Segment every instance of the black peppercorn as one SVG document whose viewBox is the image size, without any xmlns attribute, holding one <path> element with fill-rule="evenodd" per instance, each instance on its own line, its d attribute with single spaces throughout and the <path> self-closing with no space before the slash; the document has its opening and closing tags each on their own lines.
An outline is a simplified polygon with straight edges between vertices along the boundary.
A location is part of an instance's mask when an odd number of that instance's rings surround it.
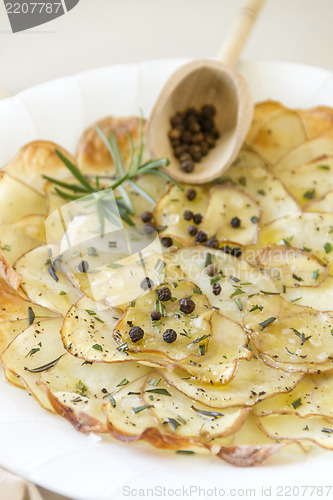
<svg viewBox="0 0 333 500">
<path fill-rule="evenodd" d="M 171 290 L 167 287 L 163 287 L 157 291 L 158 300 L 163 301 L 168 301 L 171 299 L 172 295 Z"/>
<path fill-rule="evenodd" d="M 207 234 L 203 231 L 198 231 L 196 235 L 195 240 L 196 242 L 203 243 L 207 241 Z"/>
<path fill-rule="evenodd" d="M 217 296 L 221 293 L 221 286 L 218 282 L 214 282 L 212 286 L 213 294 Z"/>
<path fill-rule="evenodd" d="M 230 251 L 231 255 L 232 255 L 236 257 L 240 257 L 242 255 L 242 251 L 241 248 L 237 247 L 233 247 L 235 248 L 232 248 L 231 253 Z"/>
<path fill-rule="evenodd" d="M 206 268 L 206 272 L 208 276 L 212 277 L 216 275 L 217 273 L 217 269 L 215 264 L 209 264 Z"/>
<path fill-rule="evenodd" d="M 185 193 L 188 200 L 191 201 L 195 199 L 197 195 L 197 193 L 194 188 L 191 188 L 187 189 L 186 193 Z"/>
<path fill-rule="evenodd" d="M 186 314 L 189 314 L 193 312 L 195 308 L 195 302 L 192 300 L 188 298 L 185 298 L 180 300 L 180 311 L 181 311 Z"/>
<path fill-rule="evenodd" d="M 138 326 L 134 326 L 130 329 L 129 334 L 129 336 L 132 342 L 135 343 L 142 339 L 144 335 L 144 332 L 142 328 Z"/>
<path fill-rule="evenodd" d="M 239 228 L 241 224 L 241 220 L 236 216 L 231 219 L 231 226 L 234 228 Z"/>
<path fill-rule="evenodd" d="M 184 219 L 188 221 L 192 219 L 193 217 L 193 212 L 189 210 L 185 210 L 183 214 Z"/>
<path fill-rule="evenodd" d="M 221 247 L 220 250 L 228 254 L 231 254 L 232 249 L 231 248 L 229 245 L 225 245 Z"/>
<path fill-rule="evenodd" d="M 162 245 L 167 248 L 172 246 L 173 245 L 173 241 L 171 237 L 162 237 L 161 240 Z"/>
<path fill-rule="evenodd" d="M 219 247 L 219 241 L 215 238 L 209 238 L 206 243 L 206 246 L 211 248 L 218 249 Z"/>
<path fill-rule="evenodd" d="M 144 223 L 148 223 L 152 221 L 153 216 L 152 212 L 148 211 L 143 211 L 141 215 L 141 219 Z"/>
<path fill-rule="evenodd" d="M 87 261 L 82 260 L 79 264 L 78 267 L 78 271 L 82 273 L 87 273 L 88 269 L 89 269 L 89 265 Z"/>
<path fill-rule="evenodd" d="M 200 224 L 202 222 L 202 218 L 203 218 L 201 214 L 197 213 L 199 214 L 194 214 L 193 218 L 193 222 L 196 224 Z"/>
<path fill-rule="evenodd" d="M 208 104 L 206 104 L 201 107 L 201 113 L 202 115 L 211 117 L 215 115 L 216 113 L 216 109 L 214 105 Z"/>
<path fill-rule="evenodd" d="M 192 160 L 191 159 L 189 160 L 183 161 L 180 165 L 181 170 L 186 173 L 191 173 L 194 169 L 194 164 Z"/>
<path fill-rule="evenodd" d="M 163 340 L 167 343 L 174 343 L 177 338 L 177 333 L 172 329 L 167 329 L 163 334 Z"/>
<path fill-rule="evenodd" d="M 141 281 L 140 285 L 141 289 L 143 289 L 145 291 L 153 287 L 154 285 L 153 281 L 148 277 L 146 277 Z"/>
<path fill-rule="evenodd" d="M 161 319 L 162 315 L 160 311 L 155 310 L 153 311 L 152 311 L 151 315 L 151 319 L 154 321 L 159 321 Z"/>
<path fill-rule="evenodd" d="M 190 225 L 187 230 L 188 232 L 191 236 L 195 236 L 198 232 L 198 228 L 194 225 Z"/>
</svg>

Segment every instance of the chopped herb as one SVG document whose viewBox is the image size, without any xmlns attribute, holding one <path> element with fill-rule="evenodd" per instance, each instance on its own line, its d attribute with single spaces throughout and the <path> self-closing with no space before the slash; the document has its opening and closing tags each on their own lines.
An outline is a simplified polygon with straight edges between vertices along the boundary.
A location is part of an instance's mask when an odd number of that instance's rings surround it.
<svg viewBox="0 0 333 500">
<path fill-rule="evenodd" d="M 107 266 L 109 268 L 115 269 L 122 268 L 123 266 L 123 265 L 116 263 L 112 263 Z"/>
<path fill-rule="evenodd" d="M 281 293 L 279 292 L 275 292 L 260 290 L 261 293 L 268 295 L 278 295 Z"/>
<path fill-rule="evenodd" d="M 210 280 L 210 284 L 212 285 L 217 282 L 221 280 L 222 276 L 220 275 L 218 275 L 214 277 Z"/>
<path fill-rule="evenodd" d="M 304 247 L 303 245 L 302 250 L 309 252 L 311 252 L 312 249 L 308 247 Z"/>
<path fill-rule="evenodd" d="M 299 337 L 300 337 L 301 341 L 301 346 L 304 345 L 305 342 L 309 340 L 312 336 L 310 336 L 306 337 L 305 334 L 300 332 L 294 328 L 291 328 L 295 334 L 296 335 Z"/>
<path fill-rule="evenodd" d="M 195 454 L 195 452 L 191 450 L 176 450 L 177 455 L 178 454 L 182 454 L 187 455 Z"/>
<path fill-rule="evenodd" d="M 292 403 L 291 404 L 295 410 L 300 406 L 302 405 L 301 399 L 302 399 L 301 397 L 299 398 Z"/>
<path fill-rule="evenodd" d="M 103 396 L 103 399 L 108 398 L 113 408 L 117 407 L 116 406 L 116 401 L 112 394 L 108 392 L 106 392 L 108 393 Z"/>
<path fill-rule="evenodd" d="M 200 356 L 206 355 L 205 354 L 206 350 L 206 346 L 204 344 L 200 344 L 202 345 L 199 345 L 199 352 Z"/>
<path fill-rule="evenodd" d="M 257 192 L 258 194 L 263 196 L 267 194 L 266 193 L 263 189 L 259 189 Z"/>
<path fill-rule="evenodd" d="M 332 247 L 331 243 L 327 242 L 326 242 L 323 248 L 324 248 L 324 249 L 326 253 L 327 254 L 331 252 L 332 251 Z"/>
<path fill-rule="evenodd" d="M 94 319 L 99 322 L 101 323 L 105 323 L 104 322 L 100 317 L 96 316 L 95 317 Z"/>
<path fill-rule="evenodd" d="M 86 311 L 88 314 L 93 316 L 96 315 L 96 312 L 92 310 L 87 309 Z"/>
<path fill-rule="evenodd" d="M 81 380 L 79 380 L 76 385 L 76 390 L 75 392 L 85 397 L 87 394 L 88 389 L 85 385 Z"/>
<path fill-rule="evenodd" d="M 234 282 L 240 282 L 241 280 L 236 277 L 235 277 L 231 275 L 230 275 L 229 279 Z"/>
<path fill-rule="evenodd" d="M 26 367 L 24 369 L 29 372 L 32 373 L 40 373 L 48 370 L 56 365 L 61 358 L 63 356 L 59 356 L 59 357 L 52 361 L 46 364 L 36 368 L 32 369 L 30 369 Z"/>
<path fill-rule="evenodd" d="M 251 221 L 254 225 L 255 224 L 259 221 L 259 218 L 256 216 L 252 216 L 254 217 L 251 217 Z"/>
<path fill-rule="evenodd" d="M 298 297 L 290 301 L 291 303 L 296 302 L 302 299 L 301 295 L 300 297 Z"/>
<path fill-rule="evenodd" d="M 285 245 L 290 245 L 291 241 L 293 240 L 294 236 L 289 236 L 291 237 L 288 237 L 284 239 L 282 239 L 282 241 L 284 244 Z"/>
<path fill-rule="evenodd" d="M 28 324 L 29 326 L 32 325 L 35 319 L 35 314 L 32 308 L 30 307 L 28 307 Z"/>
<path fill-rule="evenodd" d="M 60 291 L 59 295 L 64 296 L 62 295 L 66 295 L 68 294 L 64 291 Z"/>
<path fill-rule="evenodd" d="M 197 289 L 193 289 L 193 293 L 199 294 L 200 296 L 202 293 L 202 291 L 201 290 L 196 288 Z"/>
<path fill-rule="evenodd" d="M 163 271 L 166 265 L 166 263 L 162 260 L 160 259 L 159 258 L 155 264 L 154 269 L 156 270 L 157 274 L 161 274 Z"/>
<path fill-rule="evenodd" d="M 147 409 L 155 407 L 152 405 L 141 405 L 143 406 L 136 407 L 132 409 L 132 412 L 135 413 L 135 414 Z"/>
<path fill-rule="evenodd" d="M 155 389 L 149 389 L 144 392 L 149 393 L 153 393 L 162 395 L 171 396 L 171 394 L 166 390 L 168 389 L 161 388 L 157 388 Z"/>
<path fill-rule="evenodd" d="M 292 276 L 295 280 L 300 281 L 298 282 L 304 281 L 301 277 L 293 273 Z"/>
<path fill-rule="evenodd" d="M 53 266 L 51 265 L 48 266 L 48 271 L 52 278 L 57 282 L 59 281 L 59 279 L 55 272 L 55 270 Z"/>
<path fill-rule="evenodd" d="M 198 343 L 210 337 L 212 335 L 210 334 L 206 334 L 201 337 L 195 340 L 189 344 L 187 345 L 190 345 Z"/>
<path fill-rule="evenodd" d="M 232 298 L 238 295 L 246 293 L 244 291 L 240 289 L 236 289 L 233 293 L 233 294 L 230 295 L 230 298 Z"/>
<path fill-rule="evenodd" d="M 188 317 L 191 319 L 195 319 L 198 318 L 198 314 L 194 314 Z"/>
<path fill-rule="evenodd" d="M 311 200 L 312 199 L 316 197 L 316 192 L 314 188 L 312 189 L 307 191 L 303 194 L 303 198 Z"/>
<path fill-rule="evenodd" d="M 87 251 L 88 256 L 98 256 L 98 253 L 95 247 L 89 247 Z"/>
<path fill-rule="evenodd" d="M 331 434 L 333 433 L 333 429 L 328 428 L 324 428 L 323 427 L 322 432 L 326 433 Z"/>
<path fill-rule="evenodd" d="M 173 432 L 174 430 L 175 432 L 180 425 L 180 423 L 176 420 L 173 418 L 167 418 L 168 423 L 169 423 L 171 428 L 172 428 Z"/>
<path fill-rule="evenodd" d="M 205 269 L 208 265 L 212 264 L 213 260 L 213 258 L 212 254 L 208 252 L 209 253 L 206 253 L 205 257 L 205 261 L 204 265 Z"/>
<path fill-rule="evenodd" d="M 276 320 L 276 317 L 271 317 L 266 320 L 258 324 L 261 326 L 261 331 L 262 331 L 268 326 Z"/>
<path fill-rule="evenodd" d="M 192 404 L 191 409 L 192 409 L 199 414 L 204 416 L 211 417 L 214 419 L 221 417 L 225 416 L 224 415 L 223 413 L 217 412 L 212 411 L 212 412 L 204 410 L 202 410 L 195 408 Z"/>
<path fill-rule="evenodd" d="M 123 379 L 122 380 L 122 381 L 117 384 L 116 387 L 124 386 L 128 384 L 130 382 L 125 378 Z"/>
<path fill-rule="evenodd" d="M 314 281 L 317 282 L 319 275 L 319 269 L 318 269 L 314 271 L 312 275 L 312 279 L 316 280 Z"/>
<path fill-rule="evenodd" d="M 254 283 L 250 282 L 244 282 L 239 284 L 242 286 L 251 285 Z"/>
<path fill-rule="evenodd" d="M 259 309 L 261 311 L 263 310 L 263 306 L 261 305 L 257 306 L 259 305 L 256 305 L 252 307 L 249 312 L 252 312 Z"/>
<path fill-rule="evenodd" d="M 330 166 L 326 165 L 320 165 L 316 167 L 319 169 L 326 170 L 330 170 Z"/>
<path fill-rule="evenodd" d="M 95 344 L 91 347 L 94 349 L 99 351 L 103 351 L 103 349 L 101 345 L 99 344 Z"/>
<path fill-rule="evenodd" d="M 173 282 L 172 285 L 173 288 L 178 288 L 178 284 L 175 282 Z"/>
<path fill-rule="evenodd" d="M 28 358 L 26 357 L 30 357 L 32 356 L 36 353 L 40 351 L 40 348 L 32 348 L 25 357 Z"/>
<path fill-rule="evenodd" d="M 247 182 L 246 177 L 244 176 L 240 176 L 242 177 L 238 178 L 238 183 L 243 186 L 246 186 Z"/>
<path fill-rule="evenodd" d="M 239 311 L 242 311 L 243 309 L 243 308 L 240 298 L 236 298 L 235 300 L 234 298 L 234 301 Z"/>
<path fill-rule="evenodd" d="M 11 251 L 11 246 L 9 245 L 5 245 L 1 247 L 3 249 L 1 250 L 7 251 Z"/>
<path fill-rule="evenodd" d="M 157 379 L 150 379 L 148 382 L 148 384 L 157 387 L 161 380 L 161 378 Z"/>
<path fill-rule="evenodd" d="M 286 286 L 284 285 L 282 285 L 282 293 L 284 293 L 285 295 L 286 291 Z"/>
<path fill-rule="evenodd" d="M 123 343 L 117 347 L 117 351 L 118 350 L 122 352 L 127 355 L 128 355 L 126 351 L 128 351 L 129 350 L 127 342 L 125 342 Z"/>
</svg>

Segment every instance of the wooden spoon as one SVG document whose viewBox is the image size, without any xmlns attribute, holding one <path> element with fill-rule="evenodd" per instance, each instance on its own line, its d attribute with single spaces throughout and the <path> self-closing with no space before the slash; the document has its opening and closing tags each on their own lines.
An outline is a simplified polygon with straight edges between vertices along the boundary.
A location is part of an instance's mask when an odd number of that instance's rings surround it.
<svg viewBox="0 0 333 500">
<path fill-rule="evenodd" d="M 245 78 L 232 68 L 237 62 L 244 45 L 264 0 L 245 0 L 238 17 L 229 37 L 223 46 L 217 60 L 199 60 L 193 61 L 177 69 L 169 79 L 163 88 L 151 113 L 147 126 L 147 146 L 152 158 L 168 157 L 171 163 L 166 170 L 176 181 L 191 183 L 203 183 L 211 181 L 221 175 L 235 159 L 244 141 L 252 121 L 254 108 L 252 95 Z M 174 155 L 168 136 L 170 128 L 170 118 L 178 111 L 183 111 L 190 107 L 200 108 L 204 104 L 213 104 L 216 108 L 215 122 L 220 134 L 215 146 L 199 163 L 195 163 L 195 170 L 191 173 L 185 173 L 180 168 L 180 162 Z"/>
</svg>

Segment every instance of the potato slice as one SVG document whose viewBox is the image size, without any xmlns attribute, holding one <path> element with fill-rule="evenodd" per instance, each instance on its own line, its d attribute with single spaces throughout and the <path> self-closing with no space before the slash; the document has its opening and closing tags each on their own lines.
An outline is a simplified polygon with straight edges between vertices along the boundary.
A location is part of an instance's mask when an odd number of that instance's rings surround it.
<svg viewBox="0 0 333 500">
<path fill-rule="evenodd" d="M 52 310 L 60 314 L 65 314 L 74 302 L 78 301 L 80 294 L 70 283 L 62 272 L 58 270 L 58 264 L 50 265 L 50 253 L 52 250 L 52 246 L 41 246 L 23 255 L 15 264 L 15 269 L 22 277 L 21 287 L 31 301 L 39 305 Z"/>
<path fill-rule="evenodd" d="M 332 189 L 319 198 L 309 202 L 305 205 L 303 210 L 306 212 L 319 212 L 330 213 L 332 212 L 333 202 L 333 189 Z"/>
<path fill-rule="evenodd" d="M 259 156 L 252 152 L 252 156 L 247 155 L 243 160 L 244 165 L 236 163 L 227 170 L 226 174 L 233 182 L 237 182 L 243 191 L 258 201 L 262 209 L 260 224 L 263 225 L 281 217 L 288 215 L 293 215 L 301 213 L 299 205 L 294 198 L 290 194 L 282 183 L 280 179 L 275 176 L 264 167 L 260 165 L 261 160 Z"/>
<path fill-rule="evenodd" d="M 10 163 L 5 166 L 5 171 L 15 178 L 20 180 L 43 195 L 43 188 L 46 182 L 42 175 L 54 177 L 61 180 L 68 176 L 68 170 L 56 154 L 55 149 L 59 150 L 70 160 L 75 164 L 75 161 L 68 151 L 56 144 L 51 142 L 38 140 L 29 143 L 21 148 L 14 159 Z"/>
<path fill-rule="evenodd" d="M 25 386 L 45 409 L 53 410 L 44 391 L 41 387 L 36 386 L 36 382 L 40 376 L 41 372 L 49 366 L 56 364 L 62 355 L 66 352 L 62 343 L 59 332 L 61 327 L 62 319 L 58 318 L 39 321 L 31 325 L 13 340 L 2 355 L 1 362 L 4 367 L 15 375 L 18 376 Z"/>
<path fill-rule="evenodd" d="M 286 169 L 282 171 L 279 171 L 278 175 L 292 195 L 294 196 L 302 207 L 306 206 L 310 202 L 308 201 L 322 196 L 328 191 L 333 189 L 333 156 L 325 156 L 325 155 L 309 162 L 295 167 L 291 169 Z"/>
<path fill-rule="evenodd" d="M 313 442 L 325 449 L 333 449 L 333 421 L 330 422 L 325 419 L 317 417 L 307 418 L 302 418 L 292 415 L 269 415 L 259 418 L 258 419 L 258 424 L 264 433 L 269 437 L 281 441 L 285 440 L 296 441 L 308 441 Z"/>
<path fill-rule="evenodd" d="M 274 165 L 290 151 L 304 143 L 307 139 L 304 126 L 302 120 L 296 111 L 286 109 L 282 112 L 273 114 L 269 120 L 265 121 L 259 129 L 257 135 L 247 143 L 264 158 Z"/>
<path fill-rule="evenodd" d="M 253 353 L 247 348 L 248 344 L 247 335 L 242 327 L 236 323 L 218 313 L 214 313 L 211 319 L 212 336 L 207 347 L 207 351 L 200 361 L 191 358 L 187 359 L 178 365 L 192 375 L 193 378 L 204 383 L 219 384 L 224 384 L 230 381 L 237 373 L 238 363 L 238 359 L 251 359 Z"/>
<path fill-rule="evenodd" d="M 9 263 L 1 249 L 0 250 L 0 275 L 1 277 L 12 289 L 16 291 L 19 289 L 22 277 L 18 274 L 15 271 Z"/>
<path fill-rule="evenodd" d="M 196 196 L 191 202 L 187 197 L 186 192 L 189 188 L 193 189 L 192 185 L 182 185 L 183 191 L 175 186 L 171 185 L 166 193 L 161 197 L 156 206 L 154 212 L 155 227 L 165 228 L 159 232 L 161 237 L 170 236 L 178 242 L 184 245 L 188 245 L 195 240 L 188 232 L 189 225 L 193 224 L 193 221 L 187 221 L 183 216 L 184 210 L 190 210 L 195 214 L 199 214 L 203 215 L 206 210 L 208 199 L 208 191 L 205 187 L 195 186 Z"/>
<path fill-rule="evenodd" d="M 291 245 L 298 248 L 307 250 L 315 255 L 324 262 L 333 263 L 333 214 L 311 213 L 303 213 L 301 216 L 288 216 L 277 220 L 263 227 L 260 232 L 257 247 L 259 248 L 274 244 L 281 245 L 279 244 Z"/>
<path fill-rule="evenodd" d="M 220 241 L 226 240 L 243 245 L 248 245 L 256 241 L 261 211 L 258 203 L 252 198 L 240 190 L 232 186 L 223 185 L 221 186 L 215 186 L 210 189 L 207 209 L 205 211 L 204 218 L 202 224 L 202 229 L 207 233 L 209 237 L 215 236 Z M 240 225 L 235 228 L 232 222 L 235 218 L 239 220 Z"/>
<path fill-rule="evenodd" d="M 294 148 L 277 163 L 273 166 L 274 173 L 279 176 L 281 172 L 291 170 L 299 165 L 303 165 L 323 156 L 324 155 L 333 155 L 333 129 L 331 128 L 319 136 L 305 142 Z"/>
<path fill-rule="evenodd" d="M 76 152 L 76 158 L 78 166 L 85 174 L 104 175 L 112 175 L 115 170 L 114 164 L 109 151 L 101 138 L 95 128 L 95 123 L 83 132 L 78 144 Z M 116 137 L 120 151 L 123 157 L 125 164 L 128 164 L 131 152 L 131 147 L 127 135 L 128 133 L 134 144 L 135 150 L 137 150 L 139 141 L 139 132 L 140 118 L 135 116 L 123 117 L 118 117 L 108 116 L 96 122 L 108 139 L 112 130 Z"/>
<path fill-rule="evenodd" d="M 304 418 L 318 416 L 333 420 L 333 374 L 325 374 L 313 376 L 307 375 L 288 393 L 280 394 L 272 397 L 255 406 L 252 411 L 258 416 L 262 416 L 270 414 L 292 414 Z"/>
<path fill-rule="evenodd" d="M 256 296 L 249 298 L 246 305 L 247 313 L 243 319 L 243 323 L 259 353 L 280 363 L 288 363 L 294 366 L 295 371 L 302 371 L 305 363 L 309 371 L 315 372 L 318 370 L 323 371 L 322 365 L 330 361 L 331 368 L 333 371 L 333 337 L 331 333 L 333 326 L 333 317 L 327 313 L 316 311 L 310 308 L 288 303 L 281 296 Z"/>
<path fill-rule="evenodd" d="M 199 403 L 195 403 L 190 399 L 173 387 L 168 384 L 165 380 L 161 380 L 155 389 L 147 383 L 144 387 L 142 397 L 144 403 L 148 406 L 152 406 L 150 412 L 156 423 L 166 428 L 168 432 L 172 432 L 181 437 L 205 442 L 209 442 L 216 438 L 229 436 L 240 429 L 245 421 L 250 409 L 240 408 L 227 408 L 220 412 Z"/>
<path fill-rule="evenodd" d="M 290 288 L 286 288 L 283 298 L 288 301 L 294 303 L 298 305 L 310 307 L 319 311 L 333 311 L 333 276 L 328 276 L 325 280 L 320 287 L 314 287 Z"/>
<path fill-rule="evenodd" d="M 210 319 L 211 314 L 209 302 L 206 297 L 196 285 L 187 281 L 178 281 L 171 283 L 165 282 L 161 286 L 152 288 L 141 296 L 127 308 L 124 315 L 113 331 L 113 337 L 118 345 L 128 344 L 128 352 L 155 353 L 176 363 L 182 361 L 190 356 L 199 357 L 204 356 L 212 334 Z M 191 297 L 195 304 L 195 309 L 189 314 L 182 313 L 180 309 L 180 300 Z M 143 329 L 144 335 L 139 341 L 133 342 L 130 337 L 129 332 L 133 326 L 139 326 Z M 169 288 L 173 300 L 164 301 L 158 299 L 158 292 L 164 288 Z M 162 339 L 164 332 L 171 329 L 177 332 L 177 338 L 172 342 L 168 343 Z M 151 321 L 150 313 L 159 308 L 163 314 L 158 322 Z"/>
<path fill-rule="evenodd" d="M 277 101 L 268 100 L 266 101 L 260 102 L 255 105 L 254 114 L 253 120 L 245 142 L 249 145 L 253 141 L 258 134 L 259 130 L 262 129 L 265 124 L 276 115 L 283 113 L 287 108 Z"/>
<path fill-rule="evenodd" d="M 11 265 L 22 255 L 32 249 L 45 243 L 45 231 L 44 216 L 33 215 L 31 216 L 27 216 L 12 224 L 4 225 L 0 225 L 0 240 L 3 251 L 7 261 Z"/>
<path fill-rule="evenodd" d="M 243 426 L 230 438 L 217 438 L 213 443 L 208 445 L 212 453 L 230 464 L 242 467 L 252 466 L 263 463 L 270 457 L 285 447 L 288 443 L 279 443 L 278 441 L 268 438 L 259 428 L 253 416 L 249 414 Z"/>
<path fill-rule="evenodd" d="M 291 246 L 272 245 L 262 249 L 257 258 L 259 265 L 264 268 L 266 273 L 270 275 L 275 281 L 277 286 L 280 291 L 285 291 L 285 287 L 292 288 L 300 288 L 299 293 L 302 294 L 301 290 L 305 287 L 319 287 L 327 277 L 328 273 L 328 266 L 320 261 L 320 260 L 309 252 L 295 248 Z"/>
<path fill-rule="evenodd" d="M 235 377 L 228 383 L 224 385 L 215 385 L 199 383 L 190 376 L 187 372 L 179 370 L 168 371 L 164 370 L 159 370 L 160 374 L 167 382 L 192 399 L 213 408 L 225 408 L 238 406 L 249 407 L 275 394 L 282 392 L 288 392 L 300 381 L 303 375 L 299 373 L 289 373 L 268 367 L 256 354 L 250 361 L 246 360 L 239 360 L 238 369 Z"/>
<path fill-rule="evenodd" d="M 28 319 L 20 319 L 22 320 L 10 321 L 0 321 L 0 357 L 8 346 L 17 336 L 19 334 L 25 329 L 29 326 L 28 323 Z"/>
<path fill-rule="evenodd" d="M 75 358 L 69 354 L 65 354 L 54 367 L 41 375 L 37 383 L 44 388 L 55 411 L 70 421 L 75 428 L 82 432 L 106 432 L 106 420 L 102 407 L 108 401 L 116 402 L 118 388 L 130 384 L 134 380 L 140 379 L 148 373 L 150 369 L 134 363 L 118 364 L 113 366 L 102 363 L 85 364 L 79 359 Z"/>
<path fill-rule="evenodd" d="M 234 176 L 238 173 L 236 172 L 237 168 L 236 167 L 242 168 L 247 167 L 263 169 L 267 170 L 270 166 L 269 162 L 261 157 L 258 153 L 249 146 L 245 144 L 240 150 L 236 159 L 225 173 L 225 178 L 226 182 L 231 180 L 235 182 Z M 238 176 L 237 182 L 243 187 L 245 183 L 241 180 L 241 176 Z M 232 177 L 228 177 L 230 173 L 233 173 Z"/>
<path fill-rule="evenodd" d="M 302 110 L 297 110 L 297 112 L 300 116 L 302 118 L 308 140 L 320 135 L 327 131 L 333 127 L 333 115 L 332 108 L 327 107 L 323 106 L 319 106 L 314 108 Z"/>
<path fill-rule="evenodd" d="M 221 314 L 235 321 L 240 322 L 244 312 L 243 307 L 249 295 L 258 293 L 262 290 L 266 292 L 276 292 L 277 290 L 273 280 L 269 277 L 263 274 L 260 270 L 237 258 L 222 251 L 200 246 L 192 246 L 194 247 L 180 249 L 169 254 L 170 259 L 174 265 L 179 265 L 189 280 L 193 281 L 202 291 L 207 297 L 212 307 L 219 310 Z M 216 275 L 212 277 L 207 275 L 206 265 L 209 260 L 216 266 Z M 218 296 L 213 293 L 213 283 L 216 282 L 221 285 L 221 291 Z"/>
<path fill-rule="evenodd" d="M 0 175 L 0 224 L 10 224 L 19 220 L 24 216 L 28 214 L 46 214 L 46 198 L 44 196 L 22 182 L 6 173 L 4 173 Z"/>
</svg>

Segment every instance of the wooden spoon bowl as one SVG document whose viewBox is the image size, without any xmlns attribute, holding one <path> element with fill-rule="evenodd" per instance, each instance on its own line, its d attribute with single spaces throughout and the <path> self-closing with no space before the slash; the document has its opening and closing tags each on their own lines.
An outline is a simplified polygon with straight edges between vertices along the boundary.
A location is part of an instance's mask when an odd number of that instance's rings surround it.
<svg viewBox="0 0 333 500">
<path fill-rule="evenodd" d="M 197 60 L 187 64 L 176 70 L 166 84 L 161 92 L 149 119 L 147 129 L 147 144 L 152 157 L 167 157 L 171 161 L 167 171 L 176 181 L 194 183 L 202 183 L 211 181 L 219 176 L 234 161 L 252 122 L 254 106 L 251 92 L 245 79 L 232 68 L 213 60 Z M 220 133 L 220 138 L 216 141 L 216 145 L 209 152 L 199 163 L 195 163 L 195 169 L 190 175 L 181 170 L 179 161 L 175 156 L 167 133 L 171 128 L 170 119 L 176 112 L 185 110 L 190 107 L 199 108 L 205 104 L 212 104 L 216 107 L 215 124 Z"/>
</svg>

